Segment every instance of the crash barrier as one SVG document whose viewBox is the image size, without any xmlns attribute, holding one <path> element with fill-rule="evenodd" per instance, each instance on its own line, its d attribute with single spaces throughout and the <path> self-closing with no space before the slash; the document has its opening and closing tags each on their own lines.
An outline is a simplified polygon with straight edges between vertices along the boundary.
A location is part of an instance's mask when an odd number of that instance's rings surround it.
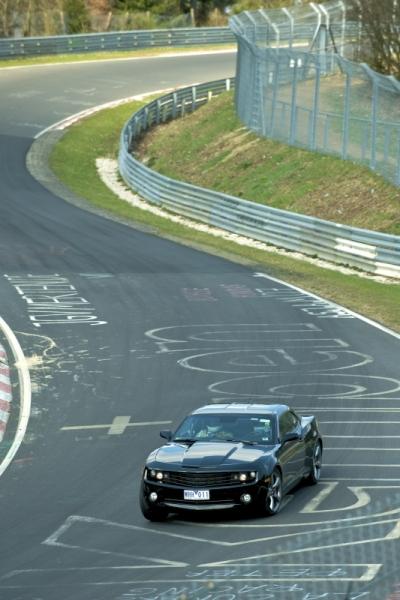
<svg viewBox="0 0 400 600">
<path fill-rule="evenodd" d="M 189 28 L 140 30 L 87 34 L 64 35 L 48 37 L 10 38 L 0 38 L 0 58 L 6 58 L 28 56 L 77 53 L 120 50 L 129 50 L 153 47 L 184 46 L 235 43 L 235 38 L 229 27 L 206 27 L 202 28 Z"/>
<path fill-rule="evenodd" d="M 400 187 L 400 80 L 377 73 L 368 66 L 354 61 L 365 41 L 360 26 L 347 20 L 347 5 L 341 0 L 332 0 L 324 4 L 314 4 L 286 9 L 247 11 L 231 18 L 230 25 L 238 41 L 236 104 L 237 114 L 246 126 L 263 136 L 319 152 L 331 154 L 366 165 Z M 309 28 L 308 49 L 299 49 L 300 41 L 304 42 L 305 26 Z M 289 26 L 292 33 L 288 41 L 286 33 Z"/>
<path fill-rule="evenodd" d="M 147 129 L 195 110 L 223 91 L 233 88 L 235 83 L 234 79 L 226 79 L 184 88 L 165 95 L 151 102 L 134 114 L 125 125 L 121 133 L 119 155 L 119 170 L 126 183 L 145 199 L 161 207 L 198 221 L 278 247 L 357 268 L 378 275 L 400 278 L 400 237 L 351 227 L 266 206 L 169 178 L 156 172 L 134 157 L 135 142 Z"/>
<path fill-rule="evenodd" d="M 10 38 L 0 38 L 0 58 L 12 58 L 42 55 L 83 53 L 88 52 L 126 50 L 154 47 L 177 47 L 199 45 L 236 44 L 236 37 L 229 27 L 204 27 L 198 28 L 188 27 L 186 28 L 140 30 L 51 36 Z M 312 28 L 308 24 L 295 30 L 300 44 L 307 44 L 313 32 Z M 291 44 L 292 34 L 290 26 L 282 29 L 278 42 Z M 271 44 L 275 44 L 277 40 L 271 40 Z"/>
</svg>

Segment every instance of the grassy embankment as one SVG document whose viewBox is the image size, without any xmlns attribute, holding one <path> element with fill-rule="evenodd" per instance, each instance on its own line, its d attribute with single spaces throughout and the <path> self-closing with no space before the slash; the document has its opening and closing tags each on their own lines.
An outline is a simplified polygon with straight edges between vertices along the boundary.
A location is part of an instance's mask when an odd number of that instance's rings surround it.
<svg viewBox="0 0 400 600">
<path fill-rule="evenodd" d="M 216 99 L 192 115 L 159 127 L 145 137 L 139 151 L 149 165 L 172 177 L 177 177 L 254 201 L 364 227 L 400 234 L 400 191 L 364 168 L 336 159 L 285 146 L 269 140 L 261 139 L 244 129 L 234 113 L 230 94 Z M 241 246 L 170 222 L 132 207 L 115 197 L 98 177 L 95 165 L 96 157 L 116 157 L 120 130 L 129 115 L 141 105 L 134 103 L 100 113 L 73 126 L 54 149 L 51 158 L 52 169 L 66 185 L 93 204 L 112 213 L 135 222 L 148 225 L 161 235 L 251 264 L 256 268 L 332 300 L 400 331 L 400 285 L 386 284 L 352 275 L 346 275 L 290 257 Z"/>
</svg>

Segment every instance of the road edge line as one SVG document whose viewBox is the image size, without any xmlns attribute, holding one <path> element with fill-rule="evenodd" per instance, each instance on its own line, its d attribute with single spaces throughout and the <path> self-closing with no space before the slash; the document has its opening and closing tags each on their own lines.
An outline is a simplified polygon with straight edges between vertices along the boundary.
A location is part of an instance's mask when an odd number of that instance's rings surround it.
<svg viewBox="0 0 400 600">
<path fill-rule="evenodd" d="M 22 442 L 26 432 L 31 412 L 31 382 L 26 359 L 21 347 L 14 333 L 7 323 L 0 316 L 0 328 L 6 337 L 12 351 L 15 361 L 15 365 L 18 371 L 18 377 L 20 388 L 20 411 L 17 430 L 14 440 L 4 459 L 0 464 L 0 477 L 4 474 L 17 452 Z"/>
<path fill-rule="evenodd" d="M 253 277 L 261 277 L 278 283 L 291 288 L 303 294 L 318 300 L 330 303 L 334 307 L 344 310 L 351 315 L 360 320 L 380 330 L 385 333 L 390 335 L 400 340 L 400 333 L 385 326 L 374 320 L 333 301 L 306 290 L 293 284 L 288 283 L 280 279 L 266 274 L 262 272 L 257 271 L 253 273 Z"/>
</svg>

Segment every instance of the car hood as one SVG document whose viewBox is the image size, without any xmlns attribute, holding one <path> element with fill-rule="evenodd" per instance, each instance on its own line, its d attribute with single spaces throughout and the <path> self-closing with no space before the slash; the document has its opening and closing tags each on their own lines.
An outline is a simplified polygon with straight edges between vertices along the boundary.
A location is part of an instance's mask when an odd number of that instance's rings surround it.
<svg viewBox="0 0 400 600">
<path fill-rule="evenodd" d="M 160 448 L 154 452 L 151 458 L 157 462 L 166 465 L 177 465 L 185 467 L 231 467 L 236 465 L 251 464 L 272 451 L 271 447 L 257 447 L 241 443 L 223 442 L 196 442 L 191 444 L 179 443 L 171 443 Z"/>
</svg>

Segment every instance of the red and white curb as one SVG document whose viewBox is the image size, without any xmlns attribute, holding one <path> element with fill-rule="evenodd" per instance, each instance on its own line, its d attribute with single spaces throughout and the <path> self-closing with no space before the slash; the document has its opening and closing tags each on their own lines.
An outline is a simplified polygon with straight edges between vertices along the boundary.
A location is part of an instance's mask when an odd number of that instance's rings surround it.
<svg viewBox="0 0 400 600">
<path fill-rule="evenodd" d="M 11 351 L 12 361 L 18 375 L 18 389 L 19 411 L 18 420 L 12 443 L 5 456 L 0 463 L 0 478 L 11 463 L 22 443 L 26 432 L 30 416 L 31 408 L 31 384 L 28 365 L 26 358 L 20 345 L 13 331 L 7 323 L 0 316 L 0 330 L 6 339 Z M 10 373 L 4 348 L 0 344 L 0 400 L 1 404 L 0 409 L 0 441 L 4 437 L 5 427 L 9 418 L 11 401 L 11 388 Z"/>
<path fill-rule="evenodd" d="M 7 355 L 4 347 L 0 344 L 0 443 L 4 437 L 8 420 L 10 415 L 12 396 L 12 390 L 10 378 L 10 370 L 7 361 Z"/>
</svg>

